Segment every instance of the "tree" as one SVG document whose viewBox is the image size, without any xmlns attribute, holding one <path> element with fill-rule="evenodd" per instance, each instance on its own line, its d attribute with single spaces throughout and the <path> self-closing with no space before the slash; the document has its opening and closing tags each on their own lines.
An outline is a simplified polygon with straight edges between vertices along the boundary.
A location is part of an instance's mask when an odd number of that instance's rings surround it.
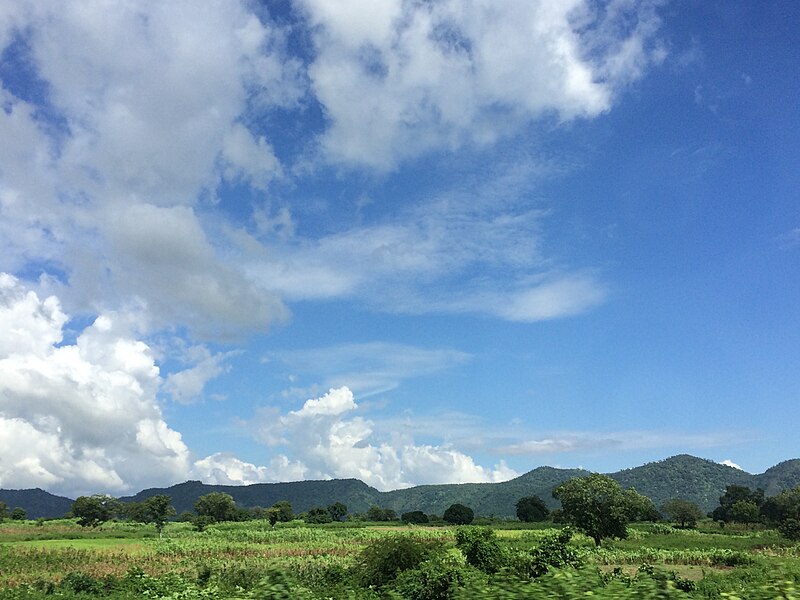
<svg viewBox="0 0 800 600">
<path fill-rule="evenodd" d="M 283 522 L 289 522 L 293 520 L 294 516 L 292 505 L 289 501 L 283 500 L 275 503 L 272 508 L 277 509 L 278 513 L 278 521 Z"/>
<path fill-rule="evenodd" d="M 549 514 L 549 510 L 542 499 L 537 496 L 527 496 L 519 499 L 516 504 L 516 515 L 519 520 L 525 522 L 536 522 L 546 520 Z"/>
<path fill-rule="evenodd" d="M 341 502 L 337 502 L 327 507 L 327 509 L 329 514 L 332 521 L 343 521 L 345 518 L 348 512 L 347 506 Z"/>
<path fill-rule="evenodd" d="M 366 520 L 371 521 L 376 521 L 381 522 L 397 520 L 396 512 L 392 509 L 386 508 L 382 508 L 376 505 L 372 505 L 368 510 L 366 514 Z"/>
<path fill-rule="evenodd" d="M 8 515 L 8 507 L 6 503 L 4 502 L 0 502 L 0 522 L 2 522 Z"/>
<path fill-rule="evenodd" d="M 712 511 L 711 516 L 714 520 L 726 522 L 735 521 L 732 517 L 730 512 L 732 508 L 736 503 L 741 501 L 754 503 L 758 509 L 765 503 L 764 491 L 759 488 L 754 491 L 744 486 L 732 485 L 728 485 L 724 493 L 719 499 L 719 506 Z"/>
<path fill-rule="evenodd" d="M 666 502 L 663 507 L 663 512 L 672 520 L 678 523 L 681 528 L 694 528 L 698 520 L 703 517 L 703 513 L 699 506 L 693 502 L 683 499 L 675 498 Z"/>
<path fill-rule="evenodd" d="M 423 512 L 418 510 L 416 511 L 412 511 L 406 512 L 401 515 L 401 519 L 404 523 L 411 524 L 424 524 L 429 522 L 429 517 Z"/>
<path fill-rule="evenodd" d="M 728 512 L 728 517 L 730 521 L 741 523 L 746 525 L 760 521 L 760 513 L 758 505 L 755 502 L 747 500 L 739 500 L 731 506 Z"/>
<path fill-rule="evenodd" d="M 634 488 L 630 488 L 624 491 L 626 499 L 628 516 L 629 521 L 633 522 L 642 521 L 651 521 L 653 522 L 661 520 L 661 516 L 654 504 L 649 498 L 636 492 Z"/>
<path fill-rule="evenodd" d="M 142 509 L 140 517 L 140 522 L 147 523 L 152 523 L 161 537 L 165 526 L 169 518 L 175 515 L 176 511 L 171 502 L 171 497 L 167 495 L 156 495 L 146 499 L 142 504 Z"/>
<path fill-rule="evenodd" d="M 457 502 L 446 509 L 443 515 L 444 521 L 456 525 L 465 525 L 471 523 L 474 518 L 474 511 L 470 508 Z"/>
<path fill-rule="evenodd" d="M 207 517 L 216 522 L 231 521 L 236 519 L 237 512 L 235 503 L 232 496 L 226 493 L 220 492 L 213 492 L 198 498 L 194 505 L 197 515 L 203 517 Z"/>
<path fill-rule="evenodd" d="M 118 500 L 112 496 L 104 495 L 93 495 L 91 496 L 80 496 L 73 502 L 72 509 L 73 516 L 78 518 L 78 524 L 84 527 L 96 527 L 109 520 L 120 511 L 121 506 Z"/>
<path fill-rule="evenodd" d="M 330 523 L 332 519 L 329 512 L 327 508 L 316 507 L 308 511 L 305 518 L 305 523 L 313 523 L 317 524 Z"/>
<path fill-rule="evenodd" d="M 13 520 L 25 520 L 27 515 L 25 510 L 20 507 L 15 507 L 11 512 L 9 517 Z"/>
<path fill-rule="evenodd" d="M 626 528 L 631 510 L 628 502 L 628 498 L 616 481 L 605 475 L 593 474 L 586 477 L 573 478 L 561 484 L 554 489 L 553 496 L 561 502 L 563 519 L 594 540 L 598 547 L 603 538 L 610 537 L 624 538 L 628 536 Z"/>
</svg>

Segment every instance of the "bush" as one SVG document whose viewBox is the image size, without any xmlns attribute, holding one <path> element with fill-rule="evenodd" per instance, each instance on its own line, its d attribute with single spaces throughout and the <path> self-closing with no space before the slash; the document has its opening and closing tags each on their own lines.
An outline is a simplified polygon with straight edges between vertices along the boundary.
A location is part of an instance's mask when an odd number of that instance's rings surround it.
<svg viewBox="0 0 800 600">
<path fill-rule="evenodd" d="M 451 555 L 439 555 L 423 562 L 418 568 L 404 571 L 398 575 L 393 589 L 403 598 L 411 600 L 449 600 L 453 598 L 457 590 L 468 580 L 475 577 L 476 572 L 465 566 L 463 562 L 456 559 Z"/>
<path fill-rule="evenodd" d="M 412 524 L 425 524 L 429 522 L 429 519 L 427 515 L 421 511 L 417 510 L 403 513 L 400 519 L 405 523 Z"/>
<path fill-rule="evenodd" d="M 373 541 L 362 552 L 357 562 L 357 571 L 362 584 L 366 586 L 381 587 L 393 581 L 400 572 L 419 567 L 423 562 L 441 549 L 441 545 L 421 541 L 410 537 L 400 536 L 392 536 Z"/>
<path fill-rule="evenodd" d="M 582 561 L 577 551 L 572 547 L 568 545 L 573 535 L 569 527 L 543 537 L 539 545 L 525 554 L 519 554 L 512 559 L 512 566 L 517 575 L 523 578 L 532 579 L 541 577 L 553 568 L 564 568 L 571 567 L 576 568 L 582 566 Z"/>
<path fill-rule="evenodd" d="M 464 555 L 468 564 L 486 573 L 496 573 L 506 562 L 506 554 L 497 541 L 494 530 L 483 527 L 472 527 L 470 528 L 461 528 L 456 531 L 456 545 Z"/>
<path fill-rule="evenodd" d="M 793 518 L 788 518 L 779 523 L 778 530 L 781 534 L 781 535 L 792 541 L 796 541 L 800 540 L 800 521 Z"/>
</svg>

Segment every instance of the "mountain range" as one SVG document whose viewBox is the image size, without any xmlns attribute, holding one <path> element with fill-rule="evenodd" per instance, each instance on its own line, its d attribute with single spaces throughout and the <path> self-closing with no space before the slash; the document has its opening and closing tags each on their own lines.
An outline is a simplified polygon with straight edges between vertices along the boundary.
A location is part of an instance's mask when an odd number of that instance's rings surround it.
<svg viewBox="0 0 800 600">
<path fill-rule="evenodd" d="M 469 506 L 480 516 L 514 517 L 516 500 L 524 496 L 538 495 L 552 508 L 558 504 L 551 496 L 554 487 L 571 478 L 587 475 L 591 472 L 580 469 L 561 469 L 543 466 L 506 482 L 426 485 L 385 492 L 381 492 L 356 479 L 264 483 L 241 486 L 204 484 L 198 481 L 189 481 L 164 488 L 150 488 L 120 500 L 127 501 L 141 501 L 156 494 L 168 494 L 178 512 L 191 511 L 198 496 L 218 491 L 230 494 L 238 505 L 245 507 L 268 507 L 281 500 L 288 500 L 296 512 L 303 512 L 315 507 L 341 502 L 353 513 L 365 512 L 372 505 L 394 509 L 398 514 L 412 510 L 441 515 L 447 507 L 456 502 Z M 648 496 L 658 507 L 671 498 L 681 498 L 696 502 L 705 512 L 717 507 L 719 497 L 730 484 L 764 489 L 768 497 L 782 490 L 800 485 L 800 459 L 787 460 L 772 467 L 763 473 L 754 475 L 726 465 L 684 454 L 609 474 L 625 488 L 634 487 L 639 493 Z M 70 510 L 72 500 L 37 489 L 29 490 L 0 490 L 0 502 L 6 503 L 9 508 L 22 507 L 30 518 L 62 516 Z"/>
</svg>

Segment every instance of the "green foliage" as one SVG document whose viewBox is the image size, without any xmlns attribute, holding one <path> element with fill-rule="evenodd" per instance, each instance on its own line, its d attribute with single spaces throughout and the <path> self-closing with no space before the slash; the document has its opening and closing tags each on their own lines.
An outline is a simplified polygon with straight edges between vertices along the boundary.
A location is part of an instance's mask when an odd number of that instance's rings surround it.
<svg viewBox="0 0 800 600">
<path fill-rule="evenodd" d="M 455 525 L 466 525 L 472 522 L 474 518 L 474 512 L 471 508 L 459 503 L 454 503 L 445 510 L 443 516 L 443 520 L 448 523 Z"/>
<path fill-rule="evenodd" d="M 199 497 L 195 503 L 194 507 L 196 512 L 199 517 L 206 517 L 213 522 L 220 522 L 237 520 L 237 515 L 236 506 L 232 496 L 226 493 L 218 492 L 212 492 L 212 493 Z"/>
<path fill-rule="evenodd" d="M 551 533 L 540 539 L 539 544 L 526 553 L 519 552 L 511 558 L 511 568 L 521 579 L 532 579 L 540 577 L 552 569 L 573 568 L 581 567 L 583 562 L 577 550 L 569 544 L 573 534 L 569 527 L 565 529 Z"/>
<path fill-rule="evenodd" d="M 496 537 L 495 531 L 487 527 L 461 527 L 456 532 L 456 546 L 463 554 L 468 564 L 486 573 L 495 573 L 505 565 L 507 557 Z"/>
<path fill-rule="evenodd" d="M 374 521 L 378 522 L 393 521 L 397 519 L 397 516 L 395 511 L 391 509 L 381 507 L 376 505 L 370 507 L 365 516 L 368 521 Z"/>
<path fill-rule="evenodd" d="M 525 522 L 537 522 L 546 520 L 549 514 L 549 511 L 543 500 L 538 496 L 533 495 L 520 498 L 516 504 L 516 515 L 519 520 Z"/>
<path fill-rule="evenodd" d="M 680 527 L 684 528 L 687 527 L 692 528 L 696 527 L 697 521 L 704 517 L 701 509 L 694 503 L 685 499 L 675 498 L 665 503 L 662 508 L 663 512 L 672 520 L 679 523 Z"/>
<path fill-rule="evenodd" d="M 131 503 L 126 506 L 125 511 L 129 518 L 134 521 L 154 525 L 159 534 L 162 532 L 169 518 L 177 513 L 171 503 L 171 498 L 166 495 L 156 495 L 148 498 L 142 502 Z"/>
<path fill-rule="evenodd" d="M 561 502 L 564 520 L 594 540 L 596 545 L 600 545 L 602 539 L 609 537 L 625 538 L 627 534 L 626 526 L 629 520 L 630 509 L 627 497 L 616 481 L 605 475 L 593 474 L 587 477 L 576 478 L 559 485 L 553 492 L 553 496 Z"/>
<path fill-rule="evenodd" d="M 412 511 L 406 512 L 401 515 L 401 519 L 404 523 L 411 524 L 425 524 L 429 522 L 429 518 L 426 514 L 421 511 L 417 510 L 418 511 Z"/>
<path fill-rule="evenodd" d="M 277 522 L 289 522 L 293 520 L 294 516 L 292 504 L 286 500 L 282 500 L 275 503 L 272 507 L 278 511 L 277 516 Z"/>
<path fill-rule="evenodd" d="M 628 520 L 632 522 L 643 521 L 648 521 L 655 522 L 660 520 L 661 516 L 654 504 L 649 498 L 640 494 L 635 489 L 631 488 L 624 491 L 625 497 L 626 509 Z"/>
<path fill-rule="evenodd" d="M 712 518 L 717 521 L 728 522 L 737 521 L 732 512 L 733 506 L 740 502 L 744 502 L 754 504 L 758 510 L 765 501 L 764 492 L 761 488 L 754 491 L 747 487 L 738 485 L 727 485 L 725 492 L 719 499 L 719 506 L 713 510 L 711 514 Z M 751 515 L 752 509 L 748 506 L 740 505 L 736 512 L 736 516 L 740 518 L 746 518 Z M 738 521 L 739 522 L 753 522 L 751 521 Z"/>
<path fill-rule="evenodd" d="M 449 600 L 453 598 L 460 587 L 470 580 L 484 580 L 482 574 L 476 573 L 450 554 L 439 553 L 421 563 L 417 568 L 404 571 L 398 575 L 392 589 L 403 598 L 411 600 Z"/>
<path fill-rule="evenodd" d="M 20 507 L 16 507 L 11 511 L 10 516 L 11 520 L 25 520 L 27 515 L 25 510 Z"/>
<path fill-rule="evenodd" d="M 81 496 L 75 500 L 72 506 L 72 515 L 78 518 L 78 524 L 84 527 L 96 527 L 109 520 L 120 511 L 121 505 L 117 499 L 107 495 L 94 495 L 90 496 Z"/>
<path fill-rule="evenodd" d="M 440 549 L 440 545 L 436 545 L 406 536 L 392 536 L 373 541 L 363 550 L 356 562 L 358 576 L 362 584 L 367 587 L 372 586 L 379 588 L 386 585 L 394 580 L 400 572 L 418 567 Z"/>
<path fill-rule="evenodd" d="M 331 516 L 327 508 L 316 507 L 309 510 L 304 519 L 306 523 L 316 524 L 320 524 L 329 523 L 332 521 Z"/>
<path fill-rule="evenodd" d="M 754 501 L 739 500 L 730 507 L 727 513 L 728 520 L 739 523 L 748 524 L 757 523 L 760 519 L 760 514 L 759 507 Z"/>
<path fill-rule="evenodd" d="M 329 514 L 332 521 L 341 521 L 345 519 L 347 515 L 348 511 L 347 506 L 340 502 L 336 502 L 336 503 L 329 505 L 327 509 Z"/>
<path fill-rule="evenodd" d="M 778 529 L 782 536 L 793 541 L 800 541 L 800 520 L 793 518 L 786 518 L 779 524 Z"/>
</svg>

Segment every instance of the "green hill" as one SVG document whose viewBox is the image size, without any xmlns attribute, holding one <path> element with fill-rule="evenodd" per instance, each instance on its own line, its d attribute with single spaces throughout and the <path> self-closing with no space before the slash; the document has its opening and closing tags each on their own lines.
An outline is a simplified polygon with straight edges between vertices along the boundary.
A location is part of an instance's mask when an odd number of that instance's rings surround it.
<svg viewBox="0 0 800 600">
<path fill-rule="evenodd" d="M 164 488 L 147 489 L 121 500 L 140 501 L 157 494 L 169 494 L 178 512 L 191 511 L 198 497 L 216 491 L 228 493 L 242 507 L 268 507 L 281 500 L 289 500 L 297 513 L 339 502 L 345 503 L 351 513 L 364 513 L 372 504 L 393 509 L 399 514 L 414 510 L 440 515 L 452 504 L 457 502 L 470 506 L 480 516 L 514 517 L 516 501 L 523 496 L 538 495 L 553 509 L 558 505 L 551 495 L 554 487 L 570 478 L 588 475 L 588 471 L 577 469 L 560 469 L 542 466 L 507 482 L 427 485 L 385 492 L 381 492 L 356 479 L 255 484 L 246 486 L 212 485 L 191 481 Z M 671 498 L 683 498 L 695 502 L 706 512 L 715 508 L 726 486 L 732 484 L 764 489 L 767 495 L 774 495 L 782 490 L 800 485 L 800 459 L 787 460 L 756 476 L 709 460 L 686 455 L 678 455 L 660 461 L 608 474 L 626 488 L 632 487 L 652 499 L 658 507 Z M 19 506 L 25 509 L 31 518 L 43 516 L 62 516 L 70 509 L 72 500 L 50 494 L 41 490 L 0 490 L 0 499 L 11 508 Z"/>
<path fill-rule="evenodd" d="M 71 499 L 51 494 L 43 490 L 38 489 L 12 490 L 0 490 L 0 502 L 4 502 L 10 510 L 17 507 L 24 508 L 27 518 L 34 519 L 45 517 L 61 517 L 69 512 L 73 503 Z"/>
</svg>

